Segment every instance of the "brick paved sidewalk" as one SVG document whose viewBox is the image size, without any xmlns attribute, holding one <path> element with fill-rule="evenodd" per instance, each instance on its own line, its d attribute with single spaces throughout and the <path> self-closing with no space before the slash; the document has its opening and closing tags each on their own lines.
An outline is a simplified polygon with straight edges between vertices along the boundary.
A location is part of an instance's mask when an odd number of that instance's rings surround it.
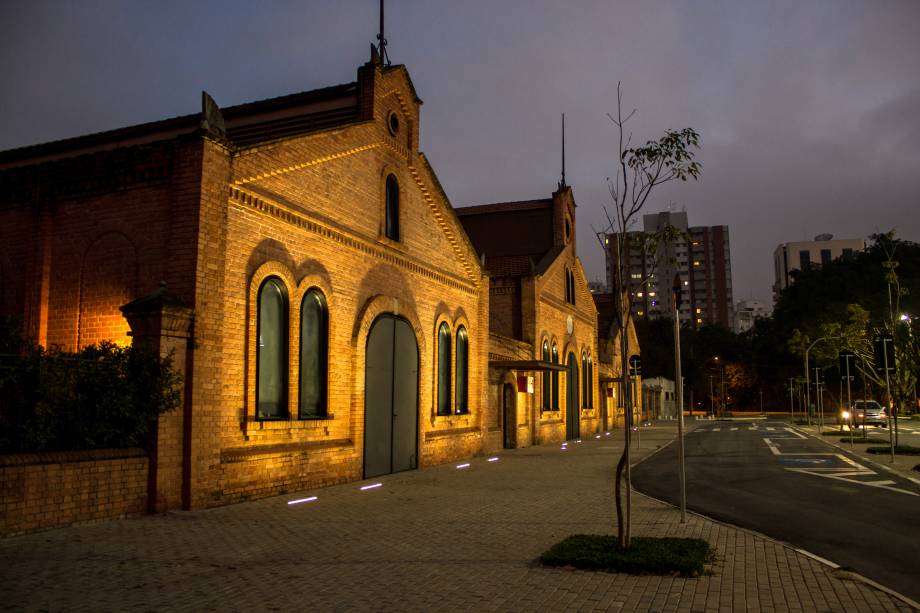
<svg viewBox="0 0 920 613">
<path fill-rule="evenodd" d="M 533 562 L 542 551 L 571 533 L 614 533 L 612 482 L 621 431 L 611 436 L 570 444 L 568 452 L 554 446 L 508 451 L 491 463 L 485 457 L 472 459 L 469 467 L 441 466 L 382 478 L 380 487 L 361 492 L 362 482 L 198 512 L 179 512 L 0 539 L 0 607 L 9 610 L 204 610 L 571 611 L 868 611 L 911 610 L 904 603 L 866 584 L 838 576 L 826 566 L 780 543 L 694 515 L 681 527 L 677 510 L 640 495 L 633 495 L 635 535 L 703 537 L 716 547 L 718 558 L 711 575 L 695 578 L 636 576 L 542 568 Z M 643 431 L 639 458 L 674 437 L 674 425 L 658 424 Z M 291 505 L 286 502 L 314 494 L 318 500 Z"/>
</svg>

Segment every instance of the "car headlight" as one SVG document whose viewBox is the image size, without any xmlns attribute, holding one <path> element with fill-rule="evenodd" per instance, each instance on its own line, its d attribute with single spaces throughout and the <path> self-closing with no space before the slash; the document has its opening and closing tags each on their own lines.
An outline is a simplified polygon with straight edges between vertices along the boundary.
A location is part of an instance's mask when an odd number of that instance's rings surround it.
<svg viewBox="0 0 920 613">
<path fill-rule="evenodd" d="M 842 418 L 845 420 L 849 420 L 851 416 L 849 411 L 843 411 L 842 414 Z"/>
</svg>

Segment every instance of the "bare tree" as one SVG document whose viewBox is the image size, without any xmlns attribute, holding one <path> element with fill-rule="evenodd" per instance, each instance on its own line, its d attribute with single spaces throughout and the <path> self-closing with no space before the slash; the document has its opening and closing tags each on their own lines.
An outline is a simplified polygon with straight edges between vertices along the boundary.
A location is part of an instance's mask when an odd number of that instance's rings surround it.
<svg viewBox="0 0 920 613">
<path fill-rule="evenodd" d="M 675 180 L 699 179 L 701 164 L 694 160 L 694 149 L 699 149 L 699 134 L 691 128 L 676 131 L 667 129 L 661 139 L 648 141 L 643 147 L 630 147 L 632 136 L 626 125 L 636 112 L 635 108 L 624 117 L 622 87 L 618 82 L 616 115 L 607 114 L 618 131 L 618 162 L 615 177 L 607 179 L 612 203 L 604 208 L 607 226 L 602 232 L 596 232 L 603 249 L 608 234 L 616 234 L 613 290 L 617 324 L 620 331 L 620 371 L 625 383 L 628 370 L 628 331 L 631 321 L 631 295 L 627 277 L 628 271 L 629 241 L 627 234 L 637 222 L 639 214 L 656 187 Z M 630 458 L 633 399 L 629 386 L 625 385 L 624 449 L 616 468 L 615 493 L 619 546 L 627 549 L 631 542 L 630 522 L 631 518 L 631 463 Z M 654 245 L 656 254 L 661 251 L 656 248 L 662 240 L 673 240 L 675 230 L 667 227 L 662 233 L 640 233 L 633 239 L 638 241 L 643 254 L 650 253 Z M 638 282 L 642 287 L 650 280 L 647 276 Z M 625 476 L 625 513 L 622 497 Z"/>
</svg>

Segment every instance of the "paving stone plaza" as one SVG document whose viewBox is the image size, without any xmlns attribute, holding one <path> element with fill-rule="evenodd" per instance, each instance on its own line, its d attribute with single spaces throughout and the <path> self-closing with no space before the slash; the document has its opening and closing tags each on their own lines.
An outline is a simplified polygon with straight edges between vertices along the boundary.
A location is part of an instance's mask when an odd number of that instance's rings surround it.
<svg viewBox="0 0 920 613">
<path fill-rule="evenodd" d="M 599 439 L 587 438 L 564 451 L 557 445 L 519 449 L 469 460 L 466 468 L 453 464 L 387 476 L 381 479 L 301 492 L 203 511 L 167 513 L 54 530 L 0 540 L 0 590 L 3 610 L 94 611 L 128 610 L 229 611 L 279 610 L 330 611 L 867 611 L 912 610 L 906 603 L 861 581 L 853 580 L 782 543 L 691 514 L 687 524 L 681 526 L 677 509 L 635 493 L 634 497 L 634 535 L 689 536 L 706 538 L 718 551 L 710 574 L 697 578 L 636 576 L 544 568 L 534 561 L 546 549 L 571 533 L 614 533 L 613 469 L 622 446 L 620 430 Z M 642 431 L 638 459 L 675 437 L 674 424 L 658 423 Z"/>
</svg>

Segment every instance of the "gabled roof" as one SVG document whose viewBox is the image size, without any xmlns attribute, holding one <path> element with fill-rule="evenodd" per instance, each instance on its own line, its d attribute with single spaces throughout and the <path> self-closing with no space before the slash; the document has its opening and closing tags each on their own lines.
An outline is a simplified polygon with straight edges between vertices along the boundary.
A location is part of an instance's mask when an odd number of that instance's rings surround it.
<svg viewBox="0 0 920 613">
<path fill-rule="evenodd" d="M 554 244 L 553 221 L 553 199 L 540 199 L 523 201 L 495 203 L 477 206 L 455 208 L 456 212 L 479 256 L 484 259 L 486 269 L 493 276 L 527 276 L 543 273 L 563 248 Z"/>
<path fill-rule="evenodd" d="M 303 133 L 357 121 L 357 81 L 223 108 L 221 112 L 226 121 L 228 138 L 238 144 L 245 145 L 299 133 Z M 0 152 L 0 164 L 48 157 L 117 145 L 171 138 L 179 134 L 197 129 L 201 120 L 201 113 L 195 113 L 96 133 L 18 148 Z M 258 115 L 276 115 L 263 121 L 258 121 Z M 311 106 L 320 108 L 304 108 L 299 114 L 296 109 Z"/>
</svg>

